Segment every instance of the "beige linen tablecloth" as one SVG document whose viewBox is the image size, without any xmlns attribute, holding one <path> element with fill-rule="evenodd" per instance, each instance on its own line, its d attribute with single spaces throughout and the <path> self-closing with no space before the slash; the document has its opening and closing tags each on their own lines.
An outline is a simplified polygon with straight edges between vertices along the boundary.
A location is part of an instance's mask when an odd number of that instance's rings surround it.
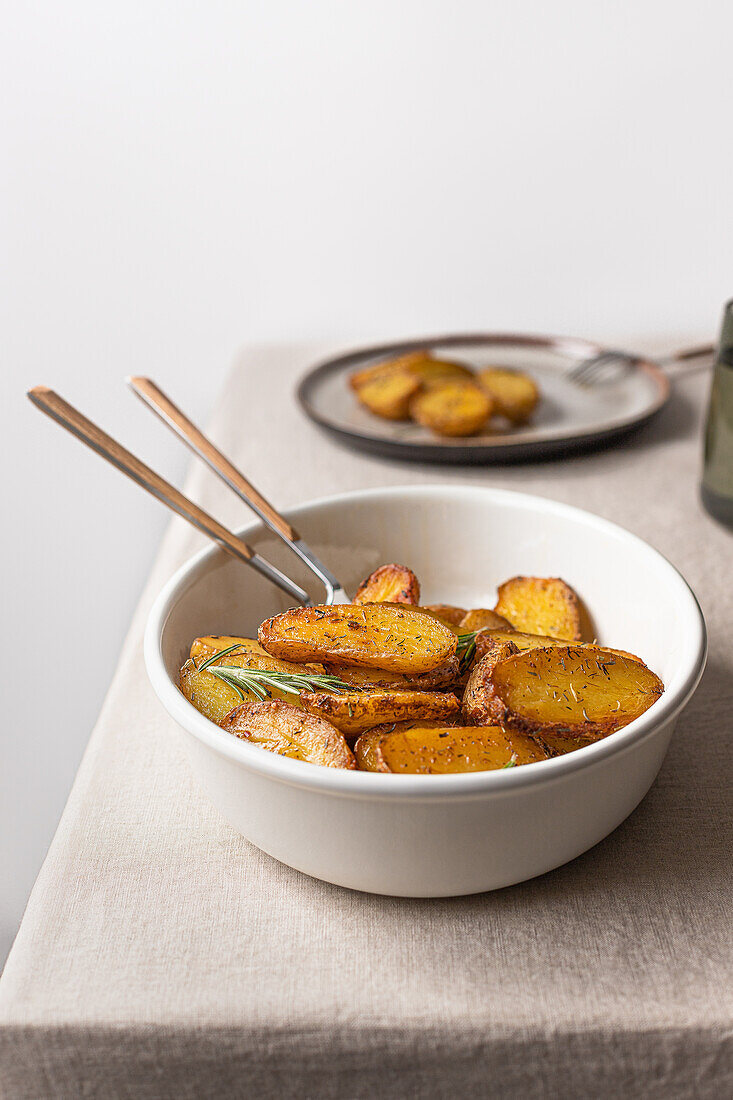
<svg viewBox="0 0 733 1100">
<path fill-rule="evenodd" d="M 212 433 L 267 495 L 283 507 L 334 491 L 399 483 L 466 482 L 526 490 L 587 508 L 626 526 L 656 546 L 680 568 L 700 598 L 710 631 L 709 668 L 679 727 L 662 773 L 643 804 L 615 833 L 580 859 L 539 879 L 490 894 L 450 900 L 401 900 L 358 894 L 309 879 L 259 852 L 229 828 L 200 795 L 179 746 L 177 731 L 152 694 L 143 668 L 141 638 L 146 612 L 157 589 L 201 541 L 179 520 L 173 522 L 134 620 L 109 694 L 0 984 L 0 1092 L 14 1100 L 89 1096 L 111 1098 L 292 1097 L 720 1097 L 733 1095 L 731 933 L 731 716 L 733 665 L 733 537 L 703 514 L 697 498 L 701 416 L 709 378 L 704 373 L 676 384 L 672 403 L 652 426 L 613 450 L 543 465 L 461 470 L 400 465 L 350 453 L 323 436 L 296 411 L 291 384 L 310 361 L 313 349 L 285 346 L 249 350 L 237 363 L 212 424 Z M 246 509 L 199 465 L 187 483 L 194 497 L 233 525 L 250 519 Z"/>
</svg>

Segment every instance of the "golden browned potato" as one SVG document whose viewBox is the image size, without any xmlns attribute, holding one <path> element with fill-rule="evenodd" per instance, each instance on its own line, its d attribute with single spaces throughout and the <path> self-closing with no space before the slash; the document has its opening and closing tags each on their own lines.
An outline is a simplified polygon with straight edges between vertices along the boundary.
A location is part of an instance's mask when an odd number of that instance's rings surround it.
<svg viewBox="0 0 733 1100">
<path fill-rule="evenodd" d="M 355 747 L 358 766 L 362 770 L 409 774 L 439 774 L 500 769 L 545 760 L 549 754 L 524 733 L 508 732 L 497 726 L 479 727 L 441 727 L 434 723 L 413 722 L 388 727 L 383 731 L 376 729 L 362 734 Z"/>
<path fill-rule="evenodd" d="M 238 647 L 235 652 L 257 653 L 267 656 L 266 652 L 259 642 L 254 639 L 237 636 L 201 636 L 193 640 L 190 651 L 190 657 L 195 660 L 206 659 L 216 653 L 234 646 Z"/>
<path fill-rule="evenodd" d="M 425 355 L 422 359 L 414 361 L 407 366 L 408 371 L 426 384 L 438 380 L 453 379 L 471 381 L 475 381 L 475 373 L 468 367 L 463 364 L 451 361 L 436 359 L 429 355 Z"/>
<path fill-rule="evenodd" d="M 290 674 L 296 673 L 305 674 L 314 671 L 311 665 L 307 667 L 276 659 L 265 652 L 238 650 L 215 659 L 205 669 L 200 666 L 220 650 L 218 646 L 210 655 L 201 652 L 196 661 L 189 659 L 180 670 L 179 682 L 182 693 L 194 707 L 211 720 L 217 723 L 234 707 L 243 701 L 242 697 L 251 701 L 258 701 L 260 696 L 242 686 L 238 690 L 215 675 L 210 669 L 218 665 Z M 269 696 L 276 699 L 291 700 L 293 694 L 268 685 L 263 688 Z"/>
<path fill-rule="evenodd" d="M 500 656 L 499 649 L 503 646 L 510 647 L 511 643 L 499 643 L 497 651 L 486 656 L 472 674 L 473 694 L 464 700 L 464 712 L 482 717 L 487 714 L 505 727 L 537 733 L 541 738 L 546 733 L 585 737 L 603 736 L 629 723 L 646 711 L 664 691 L 662 681 L 641 662 L 596 646 L 555 646 Z"/>
<path fill-rule="evenodd" d="M 400 421 L 410 419 L 410 400 L 419 391 L 421 383 L 415 376 L 405 373 L 390 373 L 361 384 L 356 391 L 357 398 L 372 413 L 385 419 Z"/>
<path fill-rule="evenodd" d="M 494 611 L 483 608 L 468 610 L 459 624 L 460 632 L 471 632 L 485 629 L 492 630 L 512 630 L 511 624 L 502 616 Z"/>
<path fill-rule="evenodd" d="M 392 563 L 381 566 L 374 571 L 360 584 L 353 601 L 357 604 L 374 603 L 391 603 L 415 605 L 419 604 L 420 588 L 418 579 L 410 569 L 403 565 Z"/>
<path fill-rule="evenodd" d="M 449 724 L 460 717 L 460 705 L 455 695 L 435 692 L 374 690 L 370 692 L 344 692 L 339 694 L 324 692 L 301 692 L 300 704 L 307 712 L 327 719 L 347 737 L 352 737 L 378 725 L 409 720 L 429 720 Z"/>
<path fill-rule="evenodd" d="M 198 671 L 193 662 L 187 661 L 182 667 L 179 674 L 179 684 L 182 694 L 199 712 L 217 724 L 235 707 L 242 702 L 241 695 L 237 690 L 208 671 Z"/>
<path fill-rule="evenodd" d="M 490 704 L 491 698 L 490 679 L 493 669 L 498 662 L 519 652 L 517 646 L 510 641 L 498 641 L 489 634 L 479 636 L 482 642 L 481 654 L 473 664 L 466 685 L 462 701 L 462 714 L 465 724 L 481 726 L 493 724 L 495 720 Z"/>
<path fill-rule="evenodd" d="M 457 378 L 437 381 L 425 385 L 410 401 L 409 410 L 413 419 L 442 437 L 463 437 L 473 435 L 484 427 L 493 409 L 492 401 L 486 392 L 473 382 Z"/>
<path fill-rule="evenodd" d="M 445 664 L 429 672 L 413 675 L 390 672 L 380 669 L 326 662 L 324 668 L 327 674 L 335 676 L 358 691 L 368 691 L 379 688 L 395 691 L 428 691 L 446 688 L 457 680 L 459 675 L 459 658 L 454 654 Z"/>
<path fill-rule="evenodd" d="M 415 351 L 390 359 L 382 360 L 354 372 L 350 375 L 349 382 L 351 388 L 358 392 L 363 386 L 377 380 L 397 375 L 411 374 L 414 368 L 421 364 L 426 357 L 426 353 L 422 351 Z"/>
<path fill-rule="evenodd" d="M 480 634 L 476 640 L 476 648 L 477 660 L 490 650 L 493 642 L 503 642 L 510 641 L 522 652 L 527 650 L 567 644 L 562 640 L 545 635 L 537 635 L 511 630 L 492 630 L 484 634 Z M 603 649 L 615 654 L 628 657 L 641 663 L 645 663 L 636 655 L 627 651 L 603 645 Z M 597 643 L 578 642 L 577 645 L 582 646 L 597 645 Z"/>
<path fill-rule="evenodd" d="M 430 612 L 435 615 L 443 621 L 456 628 L 460 626 L 461 621 L 467 613 L 466 609 L 452 605 L 440 604 L 433 604 L 431 605 L 423 605 L 423 609 Z"/>
<path fill-rule="evenodd" d="M 539 390 L 534 381 L 526 374 L 520 371 L 500 368 L 485 368 L 478 373 L 479 381 L 492 398 L 494 405 L 494 412 L 505 417 L 514 423 L 524 423 L 531 415 L 539 401 Z"/>
<path fill-rule="evenodd" d="M 220 724 L 223 729 L 246 741 L 277 754 L 323 766 L 352 769 L 356 766 L 354 757 L 342 734 L 326 720 L 306 713 L 300 708 L 281 701 L 245 703 L 235 708 Z"/>
<path fill-rule="evenodd" d="M 508 620 L 513 628 L 523 633 L 547 635 L 566 641 L 581 641 L 581 618 L 580 601 L 572 588 L 559 578 L 516 576 L 499 585 L 497 602 L 494 610 Z"/>
<path fill-rule="evenodd" d="M 358 665 L 413 675 L 440 668 L 456 653 L 457 637 L 448 626 L 429 614 L 407 605 L 385 604 L 364 604 L 294 608 L 264 622 L 259 629 L 259 641 L 270 654 L 283 659 L 303 662 L 313 660 Z"/>
<path fill-rule="evenodd" d="M 573 735 L 550 733 L 543 731 L 542 735 L 532 735 L 547 751 L 550 757 L 560 756 L 592 744 L 601 739 L 604 735 L 599 734 Z"/>
</svg>

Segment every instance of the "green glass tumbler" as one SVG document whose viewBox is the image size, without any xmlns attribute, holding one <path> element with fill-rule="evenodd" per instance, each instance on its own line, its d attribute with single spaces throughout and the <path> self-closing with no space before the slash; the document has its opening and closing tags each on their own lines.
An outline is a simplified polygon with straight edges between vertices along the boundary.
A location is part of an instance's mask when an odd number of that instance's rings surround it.
<svg viewBox="0 0 733 1100">
<path fill-rule="evenodd" d="M 705 434 L 704 459 L 701 495 L 705 508 L 714 518 L 733 528 L 733 299 L 725 307 L 720 340 L 715 365 Z"/>
</svg>

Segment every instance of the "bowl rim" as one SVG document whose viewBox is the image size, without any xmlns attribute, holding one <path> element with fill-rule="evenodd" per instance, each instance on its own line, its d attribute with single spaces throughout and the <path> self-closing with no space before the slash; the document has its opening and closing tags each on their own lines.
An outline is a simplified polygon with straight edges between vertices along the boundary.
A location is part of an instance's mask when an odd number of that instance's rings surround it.
<svg viewBox="0 0 733 1100">
<path fill-rule="evenodd" d="M 641 716 L 610 736 L 566 755 L 512 769 L 436 775 L 403 775 L 365 772 L 324 767 L 278 755 L 231 736 L 197 711 L 185 698 L 169 675 L 162 654 L 162 636 L 170 612 L 205 563 L 226 553 L 215 545 L 206 547 L 187 559 L 164 585 L 149 611 L 144 636 L 144 662 L 153 690 L 169 715 L 187 732 L 213 751 L 250 771 L 283 783 L 349 797 L 386 799 L 405 798 L 424 800 L 506 794 L 516 789 L 558 779 L 628 751 L 674 719 L 689 700 L 702 677 L 707 655 L 707 632 L 702 612 L 694 592 L 677 568 L 649 543 L 617 524 L 578 507 L 531 494 L 493 487 L 432 484 L 363 489 L 319 497 L 284 512 L 294 522 L 320 508 L 360 501 L 376 501 L 403 496 L 440 496 L 487 499 L 528 507 L 538 512 L 580 521 L 601 532 L 632 543 L 643 552 L 652 555 L 678 591 L 681 623 L 690 640 L 690 657 L 681 682 L 675 689 L 666 689 L 664 695 Z M 263 530 L 263 524 L 255 520 L 235 530 L 246 537 Z"/>
</svg>

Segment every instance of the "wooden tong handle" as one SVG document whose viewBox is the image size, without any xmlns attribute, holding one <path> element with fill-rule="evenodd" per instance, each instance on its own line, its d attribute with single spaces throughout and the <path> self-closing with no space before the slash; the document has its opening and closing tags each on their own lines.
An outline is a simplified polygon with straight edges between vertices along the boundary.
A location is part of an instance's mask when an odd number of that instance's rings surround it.
<svg viewBox="0 0 733 1100">
<path fill-rule="evenodd" d="M 128 383 L 135 393 L 172 428 L 187 445 L 224 479 L 226 483 L 246 501 L 267 525 L 289 543 L 299 542 L 299 533 L 275 509 L 216 446 L 210 441 L 150 378 L 136 376 L 128 378 Z"/>
<path fill-rule="evenodd" d="M 231 554 L 241 560 L 250 561 L 256 555 L 254 550 L 190 500 L 62 398 L 59 394 L 45 386 L 36 386 L 28 392 L 29 399 L 40 409 L 179 515 L 215 540 Z"/>
</svg>

